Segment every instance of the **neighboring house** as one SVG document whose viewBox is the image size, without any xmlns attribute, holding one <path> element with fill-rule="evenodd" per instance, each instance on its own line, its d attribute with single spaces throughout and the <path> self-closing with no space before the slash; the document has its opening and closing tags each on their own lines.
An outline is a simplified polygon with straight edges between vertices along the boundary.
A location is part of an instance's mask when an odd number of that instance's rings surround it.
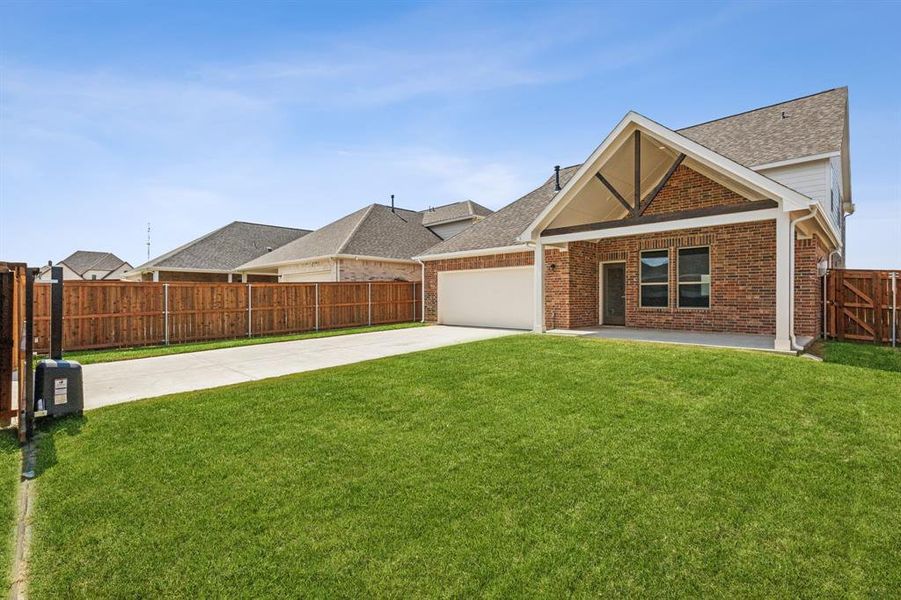
<svg viewBox="0 0 901 600">
<path fill-rule="evenodd" d="M 443 240 L 450 238 L 466 229 L 473 224 L 492 214 L 491 210 L 474 202 L 468 200 L 426 209 L 423 213 L 422 225 L 428 228 Z"/>
<path fill-rule="evenodd" d="M 85 251 L 79 250 L 54 265 L 62 267 L 64 280 L 118 280 L 122 278 L 123 274 L 132 268 L 130 264 L 109 252 Z M 52 263 L 48 262 L 48 264 L 40 269 L 38 276 L 39 281 L 47 281 L 51 279 L 51 269 Z"/>
<path fill-rule="evenodd" d="M 241 265 L 237 270 L 250 273 L 267 273 L 277 277 L 279 282 L 318 282 L 390 280 L 421 281 L 421 265 L 411 258 L 439 242 L 443 239 L 423 225 L 424 213 L 377 204 L 372 204 L 312 232 L 273 251 Z M 459 211 L 460 220 L 472 220 L 473 216 L 468 211 Z"/>
<path fill-rule="evenodd" d="M 235 221 L 143 264 L 126 273 L 126 279 L 137 281 L 152 281 L 175 282 L 183 281 L 206 282 L 257 281 L 277 281 L 269 274 L 258 274 L 252 271 L 240 273 L 236 268 L 245 263 L 273 251 L 284 245 L 310 233 L 309 230 Z"/>
<path fill-rule="evenodd" d="M 845 214 L 854 211 L 851 199 L 847 88 L 839 88 L 675 131 L 630 111 L 583 164 L 561 170 L 534 191 L 418 256 L 425 264 L 424 305 L 425 319 L 449 324 L 494 326 L 537 330 L 605 325 L 762 334 L 771 336 L 776 350 L 791 350 L 808 342 L 821 329 L 821 275 L 827 264 L 843 262 Z"/>
</svg>

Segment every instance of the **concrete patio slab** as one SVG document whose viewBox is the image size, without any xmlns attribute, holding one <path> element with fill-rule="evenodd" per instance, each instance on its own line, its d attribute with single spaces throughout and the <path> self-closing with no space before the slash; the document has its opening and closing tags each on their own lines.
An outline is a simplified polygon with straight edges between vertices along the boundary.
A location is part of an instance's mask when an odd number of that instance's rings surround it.
<svg viewBox="0 0 901 600">
<path fill-rule="evenodd" d="M 793 354 L 774 350 L 775 337 L 766 335 L 719 333 L 648 329 L 614 326 L 595 326 L 575 329 L 558 329 L 547 331 L 551 334 L 634 341 L 702 346 L 733 349 L 752 350 Z M 805 347 L 812 339 L 799 337 L 797 342 Z"/>
<path fill-rule="evenodd" d="M 173 393 L 210 388 L 319 369 L 468 342 L 522 333 L 503 329 L 436 326 L 347 335 L 222 349 L 83 366 L 85 410 Z"/>
</svg>

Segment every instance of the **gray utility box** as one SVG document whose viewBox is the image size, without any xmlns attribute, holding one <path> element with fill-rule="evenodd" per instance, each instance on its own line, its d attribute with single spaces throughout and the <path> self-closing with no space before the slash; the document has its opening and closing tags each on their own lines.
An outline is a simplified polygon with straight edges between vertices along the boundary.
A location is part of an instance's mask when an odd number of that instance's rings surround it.
<svg viewBox="0 0 901 600">
<path fill-rule="evenodd" d="M 83 395 L 82 368 L 79 362 L 59 360 L 46 359 L 38 362 L 35 372 L 34 401 L 34 407 L 36 415 L 61 416 L 71 414 L 79 414 L 83 412 Z"/>
</svg>

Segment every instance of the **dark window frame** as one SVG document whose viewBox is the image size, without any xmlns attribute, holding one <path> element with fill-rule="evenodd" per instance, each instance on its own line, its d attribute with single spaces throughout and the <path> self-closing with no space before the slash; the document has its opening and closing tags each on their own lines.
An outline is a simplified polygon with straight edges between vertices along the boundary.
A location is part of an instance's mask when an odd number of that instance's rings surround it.
<svg viewBox="0 0 901 600">
<path fill-rule="evenodd" d="M 686 310 L 709 310 L 712 303 L 712 290 L 713 286 L 712 269 L 712 247 L 709 245 L 700 245 L 698 246 L 690 246 L 680 247 L 676 249 L 676 257 L 677 261 L 676 272 L 676 304 L 679 309 Z M 704 285 L 705 281 L 695 282 L 681 282 L 681 266 L 682 260 L 681 253 L 686 250 L 697 250 L 700 249 L 707 249 L 707 274 L 708 280 L 706 283 L 708 287 L 707 302 L 706 306 L 682 306 L 681 286 L 685 285 Z"/>
<path fill-rule="evenodd" d="M 672 258 L 670 248 L 661 248 L 643 250 L 639 252 L 639 264 L 638 281 L 639 285 L 638 296 L 638 300 L 639 308 L 646 309 L 667 309 L 671 306 L 670 289 L 670 285 Z M 643 259 L 645 255 L 652 253 L 666 253 L 666 270 L 667 276 L 665 282 L 643 282 L 643 270 L 644 266 Z M 661 306 L 649 305 L 644 305 L 642 292 L 645 286 L 651 286 L 664 287 L 666 291 L 666 304 Z"/>
</svg>

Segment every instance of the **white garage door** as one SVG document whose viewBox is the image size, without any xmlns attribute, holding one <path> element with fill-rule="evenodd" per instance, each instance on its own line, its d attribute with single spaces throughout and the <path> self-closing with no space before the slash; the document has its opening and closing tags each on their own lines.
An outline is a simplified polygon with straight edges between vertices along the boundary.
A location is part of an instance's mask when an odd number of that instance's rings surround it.
<svg viewBox="0 0 901 600">
<path fill-rule="evenodd" d="M 495 327 L 517 329 L 531 329 L 533 322 L 533 267 L 516 267 L 444 272 L 438 272 L 438 322 L 442 324 Z"/>
</svg>

